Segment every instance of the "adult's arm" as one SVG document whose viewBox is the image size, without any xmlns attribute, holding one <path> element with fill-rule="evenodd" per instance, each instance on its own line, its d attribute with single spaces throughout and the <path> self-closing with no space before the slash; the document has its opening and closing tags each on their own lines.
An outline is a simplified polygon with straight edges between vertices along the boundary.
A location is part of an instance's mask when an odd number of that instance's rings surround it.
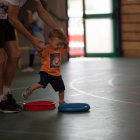
<svg viewBox="0 0 140 140">
<path fill-rule="evenodd" d="M 43 7 L 40 2 L 41 1 L 37 1 L 31 0 L 33 6 L 37 12 L 39 16 L 42 20 L 42 22 L 43 20 L 45 24 L 46 23 L 49 27 L 53 29 L 58 28 L 60 27 L 53 21 L 53 20 L 49 14 Z"/>
<path fill-rule="evenodd" d="M 19 5 L 13 5 L 9 3 L 8 6 L 8 15 L 9 21 L 16 30 L 17 30 L 29 40 L 32 44 L 36 51 L 42 51 L 42 45 L 39 44 L 39 42 L 40 42 L 44 43 L 45 42 L 32 36 L 21 23 L 17 18 L 17 16 L 19 12 Z"/>
<path fill-rule="evenodd" d="M 60 27 L 53 21 L 53 20 L 49 14 L 43 7 L 40 2 L 40 0 L 38 1 L 31 0 L 32 3 L 34 7 L 38 13 L 39 17 L 50 27 L 53 29 L 58 28 Z M 65 47 L 68 47 L 69 44 L 67 39 L 65 43 L 64 42 Z"/>
</svg>

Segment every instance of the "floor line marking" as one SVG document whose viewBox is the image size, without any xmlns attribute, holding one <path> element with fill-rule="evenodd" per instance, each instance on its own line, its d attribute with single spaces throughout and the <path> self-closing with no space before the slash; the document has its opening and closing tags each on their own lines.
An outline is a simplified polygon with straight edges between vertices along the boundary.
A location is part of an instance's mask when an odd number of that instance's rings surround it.
<svg viewBox="0 0 140 140">
<path fill-rule="evenodd" d="M 117 78 L 118 77 L 113 77 L 115 78 L 110 79 L 108 82 L 109 85 L 115 88 L 129 93 L 140 94 L 140 93 L 136 92 L 130 91 L 126 89 L 121 88 L 113 84 L 113 80 Z"/>
<path fill-rule="evenodd" d="M 23 87 L 19 88 L 14 88 L 9 90 L 13 90 L 24 89 L 29 88 L 27 87 Z"/>
<path fill-rule="evenodd" d="M 77 91 L 78 92 L 79 92 L 86 95 L 93 96 L 94 97 L 103 99 L 108 100 L 119 102 L 125 103 L 129 104 L 140 105 L 139 103 L 127 102 L 128 101 L 117 100 L 109 98 L 99 96 L 89 93 L 84 92 L 75 87 L 74 88 L 74 84 L 73 86 L 74 82 L 88 77 L 92 77 L 102 75 L 107 73 L 99 73 L 101 74 L 96 74 L 91 76 L 81 77 L 83 78 L 78 78 L 70 82 L 69 86 L 71 86 L 69 87 Z"/>
<path fill-rule="evenodd" d="M 112 140 L 112 138 L 97 137 L 95 136 L 91 137 L 93 136 L 83 136 L 71 135 L 63 134 L 49 133 L 35 132 L 21 131 L 6 130 L 5 130 L 0 130 L 0 132 L 16 133 L 29 134 L 43 135 L 59 136 L 68 137 L 68 136 L 71 137 L 86 138 L 84 139 L 89 138 L 93 138 L 91 139 L 96 138 L 98 140 Z M 116 140 L 125 140 L 123 139 L 113 139 Z"/>
</svg>

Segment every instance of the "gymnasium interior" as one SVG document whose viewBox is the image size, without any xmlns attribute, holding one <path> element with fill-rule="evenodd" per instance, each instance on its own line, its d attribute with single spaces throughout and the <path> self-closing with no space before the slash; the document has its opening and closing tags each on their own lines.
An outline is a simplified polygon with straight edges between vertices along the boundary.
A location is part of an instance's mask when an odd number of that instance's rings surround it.
<svg viewBox="0 0 140 140">
<path fill-rule="evenodd" d="M 36 89 L 27 100 L 23 99 L 22 94 L 24 90 L 39 81 L 39 73 L 41 66 L 41 58 L 36 56 L 34 60 L 34 72 L 24 72 L 22 71 L 28 67 L 29 57 L 30 41 L 17 31 L 15 31 L 17 43 L 21 52 L 21 57 L 19 61 L 16 73 L 11 87 L 11 91 L 18 104 L 22 106 L 26 103 L 40 101 L 51 101 L 55 103 L 55 108 L 46 110 L 29 110 L 23 109 L 21 112 L 12 114 L 0 113 L 0 140 L 140 140 L 140 132 L 139 134 L 140 123 L 140 72 L 140 0 L 44 0 L 50 15 L 60 28 L 62 28 L 68 37 L 69 45 L 69 50 L 68 54 L 63 55 L 61 59 L 61 73 L 65 86 L 65 103 L 88 103 L 90 107 L 89 111 L 66 112 L 58 111 L 59 103 L 58 93 L 54 91 L 50 84 L 45 88 Z M 20 10 L 18 17 L 19 20 L 31 34 L 32 30 L 32 24 L 29 24 L 28 20 L 27 8 L 34 12 L 34 10 L 29 0 Z M 48 35 L 51 30 L 52 29 L 45 24 L 44 34 L 45 40 L 45 44 L 48 44 Z"/>
</svg>

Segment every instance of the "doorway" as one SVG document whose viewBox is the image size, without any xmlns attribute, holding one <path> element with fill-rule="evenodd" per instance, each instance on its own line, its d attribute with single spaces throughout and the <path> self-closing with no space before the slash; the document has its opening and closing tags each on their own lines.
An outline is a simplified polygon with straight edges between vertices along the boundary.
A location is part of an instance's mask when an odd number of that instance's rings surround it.
<svg viewBox="0 0 140 140">
<path fill-rule="evenodd" d="M 68 15 L 69 19 L 68 24 L 68 32 L 69 42 L 70 52 L 69 50 L 70 57 L 82 56 L 89 57 L 115 57 L 116 55 L 116 39 L 115 26 L 116 28 L 115 21 L 115 2 L 112 0 L 68 0 Z"/>
</svg>

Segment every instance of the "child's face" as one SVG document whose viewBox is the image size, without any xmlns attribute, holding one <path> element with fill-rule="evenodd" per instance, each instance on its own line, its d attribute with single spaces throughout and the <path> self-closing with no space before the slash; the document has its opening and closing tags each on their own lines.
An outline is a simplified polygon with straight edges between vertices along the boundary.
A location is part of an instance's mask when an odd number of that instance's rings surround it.
<svg viewBox="0 0 140 140">
<path fill-rule="evenodd" d="M 62 40 L 58 39 L 60 38 L 52 38 L 54 39 L 49 38 L 49 42 L 53 49 L 56 50 L 57 50 L 64 46 L 64 42 L 66 41 Z"/>
</svg>

